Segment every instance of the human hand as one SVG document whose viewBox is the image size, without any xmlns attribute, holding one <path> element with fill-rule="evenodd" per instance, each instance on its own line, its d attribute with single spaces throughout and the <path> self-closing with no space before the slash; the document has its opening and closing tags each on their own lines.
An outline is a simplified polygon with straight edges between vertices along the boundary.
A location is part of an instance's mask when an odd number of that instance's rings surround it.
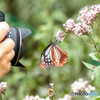
<svg viewBox="0 0 100 100">
<path fill-rule="evenodd" d="M 12 39 L 8 38 L 6 40 L 2 41 L 5 37 L 7 34 L 9 29 L 9 25 L 5 22 L 0 22 L 0 78 L 2 78 L 4 74 L 7 74 L 5 73 L 9 72 L 11 66 L 11 62 L 9 62 L 13 59 L 14 55 L 15 54 L 13 48 L 14 50 L 15 45 L 14 41 Z"/>
</svg>

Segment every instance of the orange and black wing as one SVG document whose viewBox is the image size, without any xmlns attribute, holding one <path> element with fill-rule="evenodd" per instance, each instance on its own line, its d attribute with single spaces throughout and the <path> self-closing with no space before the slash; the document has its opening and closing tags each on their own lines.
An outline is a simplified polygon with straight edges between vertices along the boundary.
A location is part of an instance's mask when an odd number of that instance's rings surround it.
<svg viewBox="0 0 100 100">
<path fill-rule="evenodd" d="M 51 54 L 51 50 L 52 44 L 51 44 L 47 46 L 41 55 L 40 62 L 40 68 L 44 68 L 43 69 L 53 66 L 54 64 L 52 60 Z"/>
<path fill-rule="evenodd" d="M 52 60 L 55 66 L 60 67 L 64 66 L 64 65 L 68 60 L 68 54 L 58 46 L 56 45 L 54 48 L 52 45 L 51 50 L 51 52 Z"/>
</svg>

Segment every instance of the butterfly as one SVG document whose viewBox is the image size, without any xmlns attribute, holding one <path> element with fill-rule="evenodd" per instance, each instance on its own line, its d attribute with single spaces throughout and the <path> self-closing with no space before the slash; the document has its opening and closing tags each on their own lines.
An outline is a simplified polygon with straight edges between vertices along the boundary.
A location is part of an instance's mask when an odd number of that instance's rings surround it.
<svg viewBox="0 0 100 100">
<path fill-rule="evenodd" d="M 50 67 L 54 65 L 58 67 L 60 67 L 64 66 L 64 65 L 68 60 L 68 54 L 57 45 L 56 42 L 52 42 L 51 40 L 51 44 L 50 44 L 46 47 L 41 55 L 40 62 L 40 68 L 44 69 Z"/>
</svg>

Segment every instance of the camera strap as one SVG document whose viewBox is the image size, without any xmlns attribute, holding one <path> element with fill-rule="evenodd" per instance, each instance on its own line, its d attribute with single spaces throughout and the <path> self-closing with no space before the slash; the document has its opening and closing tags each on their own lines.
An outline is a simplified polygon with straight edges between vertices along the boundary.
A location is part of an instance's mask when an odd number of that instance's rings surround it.
<svg viewBox="0 0 100 100">
<path fill-rule="evenodd" d="M 22 32 L 18 29 L 20 37 L 20 43 L 19 47 L 18 56 L 14 65 L 14 66 L 18 63 L 21 51 L 21 47 L 22 43 L 21 38 L 22 38 L 21 33 Z"/>
</svg>

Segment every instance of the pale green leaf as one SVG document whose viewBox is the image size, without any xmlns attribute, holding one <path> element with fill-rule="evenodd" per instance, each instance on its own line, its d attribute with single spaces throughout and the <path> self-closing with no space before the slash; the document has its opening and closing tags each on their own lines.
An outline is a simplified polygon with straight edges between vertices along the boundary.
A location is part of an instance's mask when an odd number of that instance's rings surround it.
<svg viewBox="0 0 100 100">
<path fill-rule="evenodd" d="M 93 52 L 88 55 L 94 60 L 98 61 L 98 58 L 96 57 L 96 53 L 93 53 Z"/>
<path fill-rule="evenodd" d="M 95 78 L 96 78 L 96 80 L 97 86 L 100 82 L 100 66 L 97 66 L 97 67 L 93 69 L 93 73 Z"/>
<path fill-rule="evenodd" d="M 93 67 L 93 65 L 85 62 L 83 61 L 81 62 L 89 69 L 93 69 L 92 65 Z"/>
<path fill-rule="evenodd" d="M 100 96 L 96 96 L 98 97 L 95 97 L 91 100 L 100 100 Z"/>
</svg>

